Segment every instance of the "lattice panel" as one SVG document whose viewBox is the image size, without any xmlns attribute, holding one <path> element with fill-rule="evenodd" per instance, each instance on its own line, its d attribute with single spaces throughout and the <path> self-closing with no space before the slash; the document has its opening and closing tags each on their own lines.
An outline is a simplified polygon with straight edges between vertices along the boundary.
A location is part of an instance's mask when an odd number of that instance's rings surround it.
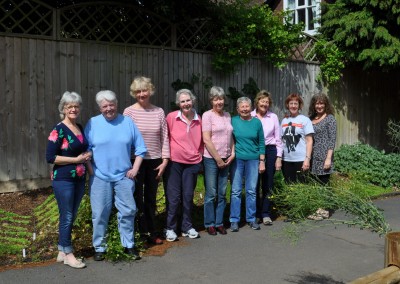
<svg viewBox="0 0 400 284">
<path fill-rule="evenodd" d="M 177 47 L 182 48 L 202 50 L 211 50 L 211 42 L 213 37 L 212 28 L 209 21 L 205 19 L 198 19 L 188 23 L 182 24 L 177 27 L 177 36 L 178 34 L 177 43 Z"/>
<path fill-rule="evenodd" d="M 1 9 L 0 12 L 0 32 L 7 33 L 22 34 L 46 36 L 52 36 L 53 29 L 52 18 L 52 8 L 40 3 L 40 2 L 24 0 L 0 0 Z"/>
<path fill-rule="evenodd" d="M 302 60 L 310 62 L 314 62 L 319 63 L 319 60 L 315 51 L 315 46 L 316 40 L 315 38 L 304 33 L 303 32 L 303 36 L 304 40 L 303 43 L 296 47 L 292 52 L 290 56 L 291 59 L 298 60 Z"/>
<path fill-rule="evenodd" d="M 161 19 L 160 17 L 151 13 L 131 6 L 107 5 L 99 3 L 82 6 L 77 5 L 60 11 L 60 37 L 107 42 L 112 42 L 159 46 L 171 46 L 171 24 L 166 20 Z"/>
</svg>

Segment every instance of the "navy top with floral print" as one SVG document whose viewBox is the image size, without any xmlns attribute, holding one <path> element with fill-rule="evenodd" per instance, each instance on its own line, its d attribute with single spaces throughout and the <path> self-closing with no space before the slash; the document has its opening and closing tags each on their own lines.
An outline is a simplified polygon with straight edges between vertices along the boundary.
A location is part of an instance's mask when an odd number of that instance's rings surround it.
<svg viewBox="0 0 400 284">
<path fill-rule="evenodd" d="M 88 142 L 85 136 L 81 125 L 78 124 L 82 134 L 81 140 L 64 124 L 61 122 L 54 127 L 48 138 L 48 143 L 46 153 L 47 162 L 53 164 L 57 156 L 76 157 L 88 150 Z M 85 165 L 81 163 L 82 164 L 76 164 L 54 165 L 51 175 L 53 180 L 61 181 L 71 181 L 84 179 L 86 171 Z"/>
</svg>

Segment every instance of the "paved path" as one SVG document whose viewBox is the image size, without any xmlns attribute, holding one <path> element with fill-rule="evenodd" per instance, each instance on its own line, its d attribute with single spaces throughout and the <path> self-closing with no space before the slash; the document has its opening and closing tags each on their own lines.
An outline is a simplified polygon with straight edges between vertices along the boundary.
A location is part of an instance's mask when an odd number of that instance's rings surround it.
<svg viewBox="0 0 400 284">
<path fill-rule="evenodd" d="M 186 245 L 173 247 L 162 257 L 151 256 L 145 257 L 139 262 L 114 264 L 106 262 L 95 262 L 91 259 L 87 259 L 87 269 L 77 270 L 56 263 L 43 267 L 7 271 L 0 273 L 0 284 L 11 283 L 97 283 L 203 283 L 297 283 L 304 284 L 315 283 L 334 284 L 345 283 L 384 268 L 384 238 L 368 231 L 341 225 L 337 227 L 321 227 L 304 234 L 299 243 L 292 245 L 276 237 L 273 233 L 281 232 L 285 223 L 278 221 L 269 227 L 262 226 L 261 231 L 254 231 L 247 227 L 242 227 L 238 233 L 229 233 L 225 236 L 210 236 L 203 231 L 200 239 L 183 241 Z M 383 210 L 388 222 L 394 231 L 400 231 L 400 196 L 388 199 L 376 201 L 377 206 Z M 336 213 L 334 217 L 340 217 L 340 213 Z"/>
</svg>

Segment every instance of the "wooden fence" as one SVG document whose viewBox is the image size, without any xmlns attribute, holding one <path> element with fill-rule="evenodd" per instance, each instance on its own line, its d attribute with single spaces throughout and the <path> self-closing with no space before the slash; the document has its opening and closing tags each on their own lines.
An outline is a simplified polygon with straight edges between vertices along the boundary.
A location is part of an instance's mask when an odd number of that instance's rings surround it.
<svg viewBox="0 0 400 284">
<path fill-rule="evenodd" d="M 283 69 L 279 70 L 257 59 L 250 60 L 231 75 L 224 75 L 213 71 L 211 67 L 211 54 L 203 52 L 192 52 L 161 48 L 138 47 L 114 44 L 85 43 L 14 37 L 0 36 L 0 90 L 3 90 L 3 102 L 0 106 L 0 123 L 2 127 L 0 138 L 0 191 L 5 191 L 44 186 L 49 184 L 48 177 L 49 170 L 44 157 L 48 133 L 59 120 L 57 106 L 62 93 L 67 90 L 79 92 L 83 99 L 83 108 L 81 118 L 83 124 L 92 116 L 98 113 L 94 97 L 99 90 L 108 89 L 113 90 L 118 95 L 120 112 L 134 101 L 129 95 L 129 88 L 132 78 L 138 75 L 151 77 L 156 87 L 156 93 L 152 99 L 153 103 L 164 108 L 167 113 L 170 108 L 170 103 L 175 100 L 175 92 L 170 84 L 177 80 L 190 81 L 194 73 L 199 75 L 201 83 L 195 84 L 195 92 L 198 97 L 198 108 L 205 108 L 207 93 L 201 81 L 207 78 L 214 84 L 224 88 L 233 87 L 241 90 L 250 77 L 254 79 L 258 86 L 270 90 L 274 96 L 276 111 L 282 115 L 283 100 L 289 92 L 298 92 L 308 94 L 318 89 L 315 78 L 319 65 L 291 62 Z"/>
</svg>

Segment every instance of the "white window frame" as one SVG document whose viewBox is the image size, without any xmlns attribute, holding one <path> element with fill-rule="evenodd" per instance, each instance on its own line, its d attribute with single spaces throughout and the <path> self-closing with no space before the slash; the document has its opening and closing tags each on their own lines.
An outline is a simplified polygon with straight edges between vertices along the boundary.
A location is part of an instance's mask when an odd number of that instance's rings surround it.
<svg viewBox="0 0 400 284">
<path fill-rule="evenodd" d="M 303 0 L 305 5 L 299 5 L 299 0 L 283 0 L 283 7 L 285 11 L 291 11 L 295 14 L 292 13 L 292 22 L 298 24 L 299 22 L 299 16 L 302 11 L 305 19 L 304 25 L 304 32 L 305 32 L 311 35 L 315 35 L 317 33 L 317 29 L 320 27 L 320 23 L 319 18 L 320 20 L 321 6 L 321 0 L 316 0 L 312 1 L 308 0 Z M 314 14 L 314 21 L 313 23 L 314 27 L 310 27 L 311 22 L 310 17 L 310 12 Z M 295 6 L 289 7 L 289 3 L 293 5 L 293 1 Z M 316 2 L 314 6 L 312 2 Z M 310 9 L 315 11 L 311 12 Z M 308 3 L 311 2 L 311 6 L 310 3 Z"/>
</svg>

